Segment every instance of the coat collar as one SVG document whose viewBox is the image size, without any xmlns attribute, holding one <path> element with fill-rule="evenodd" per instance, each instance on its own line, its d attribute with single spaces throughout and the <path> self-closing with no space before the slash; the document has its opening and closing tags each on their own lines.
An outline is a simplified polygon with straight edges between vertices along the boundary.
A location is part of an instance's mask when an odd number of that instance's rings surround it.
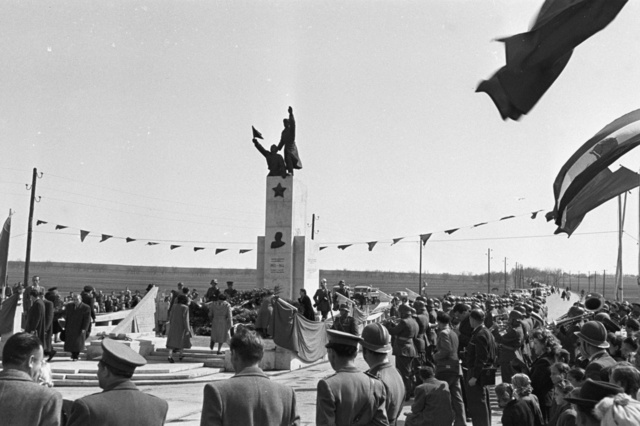
<svg viewBox="0 0 640 426">
<path fill-rule="evenodd" d="M 0 372 L 0 380 L 22 381 L 33 382 L 33 381 L 29 374 L 23 371 L 15 369 L 6 369 Z"/>
<path fill-rule="evenodd" d="M 247 367 L 242 370 L 230 378 L 242 377 L 245 376 L 255 376 L 267 378 L 269 377 L 263 372 L 263 370 L 258 367 Z"/>
<path fill-rule="evenodd" d="M 121 379 L 123 380 L 118 380 L 113 382 L 109 385 L 104 388 L 103 390 L 104 392 L 116 390 L 138 390 L 138 389 L 134 383 L 129 379 Z"/>
</svg>

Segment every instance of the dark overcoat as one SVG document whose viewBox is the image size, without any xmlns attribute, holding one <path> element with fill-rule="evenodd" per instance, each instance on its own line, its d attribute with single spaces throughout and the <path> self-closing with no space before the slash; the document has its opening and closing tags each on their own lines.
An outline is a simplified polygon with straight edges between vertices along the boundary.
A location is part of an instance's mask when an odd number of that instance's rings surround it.
<svg viewBox="0 0 640 426">
<path fill-rule="evenodd" d="M 615 365 L 616 361 L 604 350 L 594 356 L 587 366 L 585 370 L 585 379 L 591 379 L 595 381 L 609 381 L 609 377 L 605 377 L 606 374 L 603 374 L 603 370 L 607 367 Z"/>
<path fill-rule="evenodd" d="M 191 348 L 191 343 L 189 335 L 191 331 L 189 320 L 189 310 L 188 306 L 178 303 L 176 303 L 171 310 L 169 322 L 169 329 L 167 337 L 166 347 L 171 349 L 178 350 Z"/>
<path fill-rule="evenodd" d="M 287 426 L 300 424 L 300 418 L 297 412 L 295 392 L 291 387 L 271 381 L 267 375 L 258 367 L 247 367 L 227 380 L 215 381 L 209 384 L 205 385 L 201 417 L 201 425 L 218 425 L 225 426 L 248 425 L 278 425 Z"/>
<path fill-rule="evenodd" d="M 397 369 L 389 362 L 385 362 L 376 366 L 366 372 L 376 376 L 382 381 L 386 391 L 387 397 L 385 405 L 388 419 L 390 425 L 394 426 L 397 424 L 397 420 L 401 413 L 405 399 L 406 390 L 401 376 Z"/>
<path fill-rule="evenodd" d="M 45 308 L 45 331 L 43 343 L 43 348 L 45 353 L 49 353 L 53 350 L 52 345 L 53 326 L 54 312 L 54 304 L 50 300 L 43 300 Z"/>
<path fill-rule="evenodd" d="M 67 352 L 82 352 L 85 348 L 85 342 L 88 337 L 88 331 L 91 319 L 90 308 L 86 304 L 80 303 L 77 307 L 74 302 L 66 304 L 64 315 L 66 320 L 65 329 L 65 337 L 64 350 Z"/>
<path fill-rule="evenodd" d="M 112 426 L 160 426 L 164 424 L 168 409 L 168 403 L 164 400 L 142 392 L 128 379 L 122 379 L 105 388 L 103 392 L 87 396 L 76 400 L 72 405 L 66 426 L 82 426 L 89 425 Z"/>
<path fill-rule="evenodd" d="M 45 309 L 44 300 L 37 298 L 31 305 L 27 314 L 25 331 L 37 335 L 44 347 L 45 333 L 45 313 Z"/>
<path fill-rule="evenodd" d="M 393 344 L 393 355 L 407 357 L 416 357 L 417 355 L 416 349 L 414 345 L 414 341 L 418 336 L 419 327 L 416 321 L 412 317 L 407 317 L 409 318 L 401 319 L 397 326 L 393 327 L 389 331 L 390 334 L 395 337 Z"/>
<path fill-rule="evenodd" d="M 313 298 L 318 311 L 327 313 L 331 309 L 330 298 L 330 294 L 329 290 L 325 289 L 319 288 L 314 295 Z"/>
</svg>

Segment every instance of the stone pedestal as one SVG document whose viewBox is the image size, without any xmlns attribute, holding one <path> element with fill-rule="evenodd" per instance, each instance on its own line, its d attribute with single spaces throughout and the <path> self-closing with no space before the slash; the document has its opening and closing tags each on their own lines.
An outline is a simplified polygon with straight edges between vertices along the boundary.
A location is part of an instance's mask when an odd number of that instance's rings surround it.
<svg viewBox="0 0 640 426">
<path fill-rule="evenodd" d="M 318 245 L 310 239 L 306 206 L 307 194 L 305 185 L 295 176 L 289 176 L 285 178 L 267 176 L 266 184 L 265 237 L 258 237 L 257 270 L 257 287 L 280 288 L 280 296 L 289 299 L 297 299 L 301 288 L 315 288 L 318 281 L 318 269 L 316 261 L 318 249 Z"/>
<path fill-rule="evenodd" d="M 145 357 L 151 354 L 154 350 L 154 346 L 152 340 L 133 340 L 129 341 L 125 340 L 118 340 L 119 343 L 122 343 L 128 346 L 136 352 Z M 102 348 L 102 340 L 93 340 L 87 344 L 87 359 L 92 360 L 102 356 L 103 351 Z"/>
<path fill-rule="evenodd" d="M 295 353 L 278 346 L 270 339 L 264 339 L 264 355 L 259 367 L 264 371 L 272 371 L 276 370 L 289 371 L 303 368 L 322 363 L 328 360 L 327 355 L 317 361 L 310 363 L 304 361 L 297 357 Z M 226 351 L 225 355 L 224 370 L 228 372 L 235 372 L 231 362 L 231 358 L 230 351 Z"/>
</svg>

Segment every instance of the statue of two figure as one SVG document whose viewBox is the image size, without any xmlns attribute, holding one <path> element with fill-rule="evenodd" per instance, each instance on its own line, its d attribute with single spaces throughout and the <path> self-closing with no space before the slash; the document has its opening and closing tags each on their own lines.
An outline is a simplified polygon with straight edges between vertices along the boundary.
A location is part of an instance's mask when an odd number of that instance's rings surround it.
<svg viewBox="0 0 640 426">
<path fill-rule="evenodd" d="M 295 121 L 292 108 L 290 105 L 288 109 L 289 117 L 283 120 L 284 128 L 281 134 L 281 138 L 278 145 L 273 144 L 268 152 L 256 139 L 263 139 L 261 134 L 253 127 L 253 142 L 256 148 L 266 159 L 269 171 L 268 176 L 280 176 L 284 178 L 288 175 L 293 175 L 293 169 L 303 169 L 295 141 Z M 277 152 L 284 147 L 284 158 Z"/>
</svg>

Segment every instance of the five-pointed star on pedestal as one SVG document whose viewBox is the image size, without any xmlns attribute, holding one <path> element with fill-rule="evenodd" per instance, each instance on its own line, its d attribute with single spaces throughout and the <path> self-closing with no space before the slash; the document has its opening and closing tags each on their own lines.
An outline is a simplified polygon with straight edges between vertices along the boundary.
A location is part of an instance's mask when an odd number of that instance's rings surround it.
<svg viewBox="0 0 640 426">
<path fill-rule="evenodd" d="M 272 188 L 272 189 L 274 192 L 274 198 L 276 197 L 280 197 L 284 198 L 284 191 L 288 188 L 282 187 L 281 183 L 278 183 L 277 187 Z"/>
</svg>

